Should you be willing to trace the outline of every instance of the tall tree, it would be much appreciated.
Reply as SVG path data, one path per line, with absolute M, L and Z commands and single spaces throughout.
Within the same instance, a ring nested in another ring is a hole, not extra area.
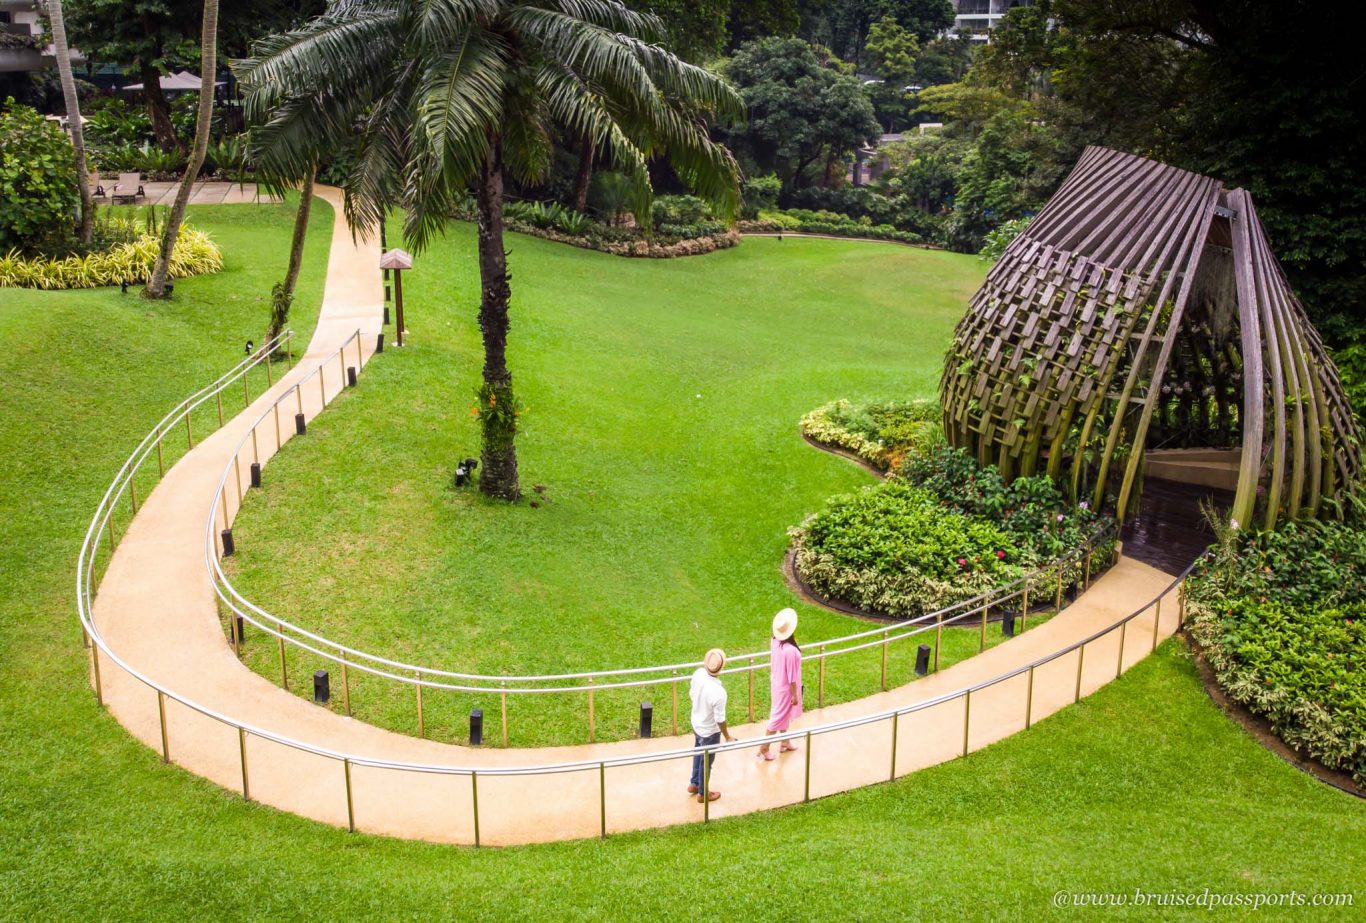
M 895 132 L 899 122 L 904 122 L 909 108 L 910 88 L 913 84 L 920 47 L 914 34 L 897 23 L 893 17 L 885 16 L 870 27 L 865 48 L 865 60 L 872 74 L 881 82 L 872 86 L 870 94 L 879 118 L 883 120 L 889 132 Z
M 78 189 L 81 203 L 78 236 L 82 243 L 90 243 L 93 232 L 94 206 L 85 147 L 83 126 L 78 97 L 71 65 L 62 0 L 48 0 L 47 7 L 56 58 L 56 63 L 63 94 L 70 135 L 74 150 Z
M 727 151 L 710 139 L 706 117 L 742 118 L 743 104 L 724 81 L 660 48 L 661 25 L 655 17 L 634 12 L 614 0 L 349 0 L 298 29 L 263 40 L 236 69 L 246 90 L 249 115 L 268 144 L 293 149 L 300 164 L 311 155 L 313 133 L 359 123 L 360 148 L 355 168 L 344 184 L 346 213 L 357 229 L 372 230 L 395 204 L 405 210 L 405 237 L 420 252 L 442 231 L 454 204 L 473 182 L 478 214 L 478 257 L 481 285 L 479 321 L 484 347 L 483 383 L 475 406 L 482 425 L 480 488 L 486 495 L 511 500 L 521 496 L 515 444 L 518 409 L 507 358 L 510 288 L 503 237 L 503 191 L 506 177 L 534 183 L 549 169 L 553 131 L 587 138 L 608 153 L 616 169 L 629 179 L 637 215 L 649 215 L 648 156 L 666 153 L 680 177 L 727 215 L 738 207 L 738 169 Z
M 194 144 L 174 201 L 167 218 L 158 256 L 151 275 L 143 291 L 144 296 L 155 298 L 165 297 L 170 263 L 194 183 L 205 158 L 211 124 L 217 61 L 217 24 L 218 0 L 203 0 L 203 10 L 200 42 L 201 54 L 201 86 L 198 106 Z
M 824 64 L 812 46 L 800 39 L 770 38 L 744 45 L 730 61 L 727 70 L 750 109 L 750 124 L 727 135 L 730 144 L 761 172 L 778 172 L 787 195 L 809 184 L 808 167 L 823 163 L 828 179 L 831 165 L 882 133 L 871 104 L 858 80 Z

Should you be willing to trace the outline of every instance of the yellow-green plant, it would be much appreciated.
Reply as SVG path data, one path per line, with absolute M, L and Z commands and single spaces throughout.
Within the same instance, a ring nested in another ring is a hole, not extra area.
M 150 275 L 157 256 L 159 241 L 157 236 L 142 234 L 132 241 L 82 256 L 73 255 L 61 259 L 23 256 L 15 249 L 0 258 L 0 286 L 47 289 L 72 289 L 141 283 Z M 169 271 L 171 279 L 220 271 L 223 265 L 221 251 L 205 232 L 186 229 L 176 243 Z

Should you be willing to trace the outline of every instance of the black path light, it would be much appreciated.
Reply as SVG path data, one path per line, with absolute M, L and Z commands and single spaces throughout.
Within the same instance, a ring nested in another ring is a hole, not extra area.
M 384 252 L 380 261 L 380 269 L 385 270 L 391 270 L 394 283 L 395 318 L 396 328 L 396 346 L 402 347 L 405 327 L 401 279 L 401 272 L 412 268 L 413 262 L 411 255 L 401 249 L 396 248 Z

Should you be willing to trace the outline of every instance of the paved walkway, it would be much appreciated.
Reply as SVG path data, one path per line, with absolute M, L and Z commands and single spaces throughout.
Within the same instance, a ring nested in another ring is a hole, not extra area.
M 197 181 L 192 190 L 190 204 L 199 205 L 236 204 L 259 202 L 278 202 L 279 199 L 258 190 L 254 183 L 233 183 L 217 181 Z M 164 181 L 148 181 L 141 183 L 145 196 L 137 200 L 136 204 L 172 205 L 180 182 Z M 105 175 L 99 182 L 109 191 L 117 181 L 117 176 Z
M 270 391 L 178 462 L 144 502 L 113 556 L 93 607 L 97 630 L 123 659 L 164 687 L 240 722 L 320 748 L 367 759 L 478 770 L 477 778 L 351 764 L 246 734 L 168 699 L 166 709 L 170 759 L 188 770 L 240 792 L 246 764 L 250 798 L 320 821 L 376 833 L 450 843 L 475 843 L 476 797 L 479 841 L 487 845 L 539 842 L 699 821 L 704 807 L 685 795 L 688 759 L 515 777 L 485 774 L 509 767 L 541 767 L 582 760 L 609 760 L 687 748 L 692 738 L 664 738 L 542 749 L 467 748 L 404 736 L 334 714 L 274 685 L 238 662 L 225 638 L 203 556 L 206 515 L 219 478 L 251 421 L 360 327 L 367 361 L 380 326 L 381 298 L 377 243 L 351 238 L 335 189 L 317 191 L 334 205 L 336 223 L 319 326 L 303 360 Z M 1117 676 L 1120 637 L 1117 632 L 1087 646 L 1079 685 L 1076 653 L 1036 669 L 1031 691 L 1025 675 L 973 694 L 969 707 L 959 698 L 892 720 L 814 736 L 810 748 L 765 764 L 749 751 L 721 754 L 712 784 L 725 795 L 711 806 L 711 817 L 754 812 L 863 786 L 954 758 L 1024 729 L 1027 698 L 1035 723 Z M 833 723 L 931 699 L 1041 658 L 1104 628 L 1162 592 L 1170 577 L 1125 557 L 1066 611 L 1021 636 L 925 679 L 864 699 L 807 713 L 799 727 Z M 132 734 L 157 751 L 162 749 L 157 694 L 102 657 L 102 687 L 109 710 Z M 1163 604 L 1158 626 L 1151 611 L 1130 624 L 1124 638 L 1123 666 L 1133 664 L 1178 626 L 1175 598 Z M 314 383 L 300 392 L 306 417 L 320 412 L 321 398 Z M 263 460 L 277 450 L 273 425 L 257 431 Z M 747 741 L 761 738 L 761 725 L 741 725 L 735 733 Z M 341 387 L 340 375 L 331 375 L 329 396 Z M 965 742 L 965 712 L 970 709 L 970 729 Z

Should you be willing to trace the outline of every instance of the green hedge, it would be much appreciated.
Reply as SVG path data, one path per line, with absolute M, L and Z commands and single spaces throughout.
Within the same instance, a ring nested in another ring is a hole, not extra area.
M 802 433 L 817 442 L 849 451 L 884 471 L 897 468 L 908 454 L 931 451 L 943 442 L 940 405 L 936 402 L 924 400 L 854 403 L 848 400 L 839 400 L 815 409 L 802 417 L 800 424 Z
M 1361 667 L 1366 658 L 1366 531 L 1346 522 L 1291 523 L 1274 533 L 1224 532 L 1212 556 L 1187 582 L 1187 627 L 1206 656 L 1218 683 L 1231 698 L 1268 720 L 1274 732 L 1292 747 L 1366 785 L 1366 674 Z

